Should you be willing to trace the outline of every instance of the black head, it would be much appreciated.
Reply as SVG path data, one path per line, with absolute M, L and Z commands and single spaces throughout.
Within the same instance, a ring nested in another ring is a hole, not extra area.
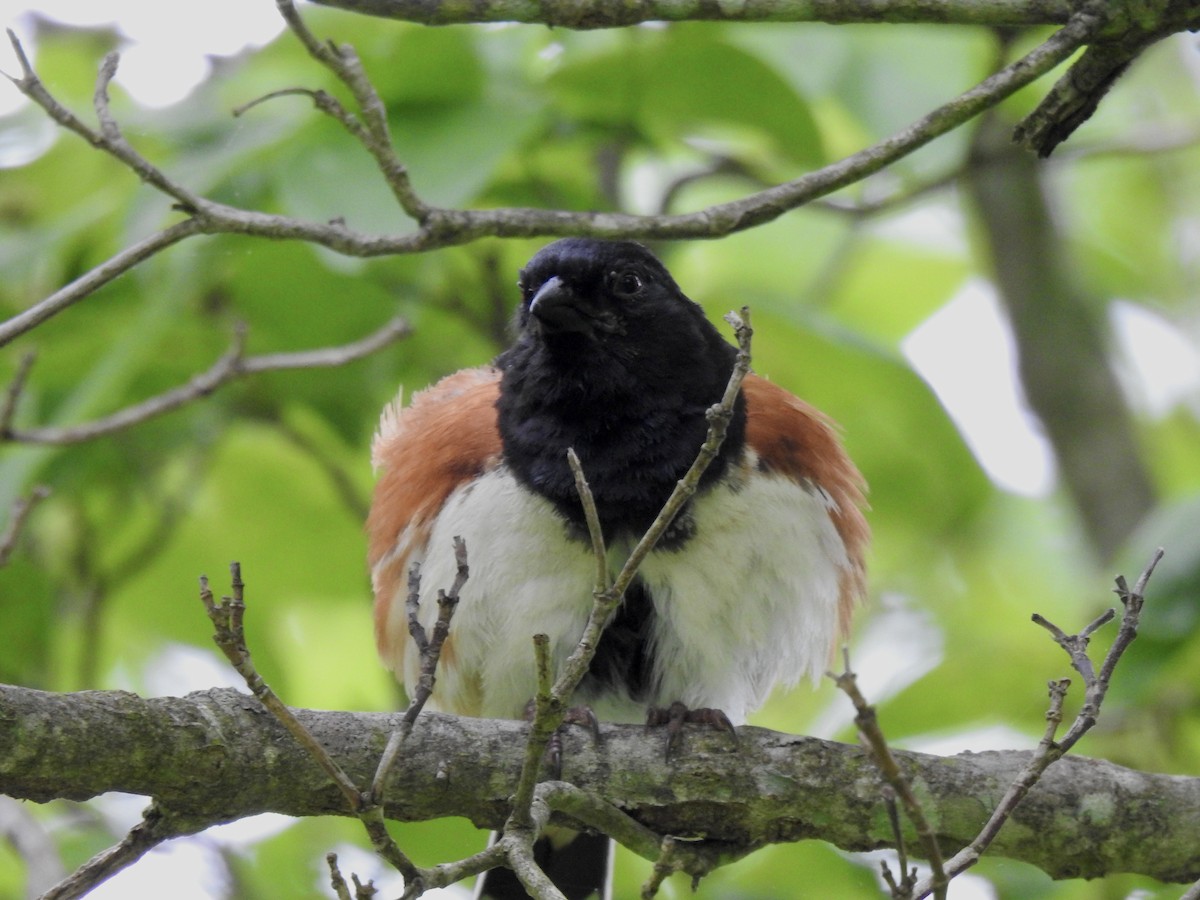
M 720 400 L 737 353 L 706 318 L 701 308 L 683 294 L 663 264 L 646 248 L 635 242 L 569 238 L 552 243 L 537 253 L 520 273 L 522 300 L 517 315 L 517 335 L 513 346 L 496 360 L 503 373 L 498 411 L 506 458 L 520 479 L 553 501 L 574 520 L 580 507 L 565 459 L 566 447 L 574 447 L 584 465 L 606 526 L 628 525 L 633 531 L 648 524 L 696 455 L 707 431 L 706 409 Z M 710 467 L 711 477 L 719 475 L 730 455 L 740 451 L 745 416 L 739 409 L 720 458 Z
M 552 243 L 537 253 L 520 273 L 522 301 L 516 318 L 521 340 L 527 336 L 543 344 L 550 353 L 568 356 L 581 352 L 599 352 L 629 359 L 640 345 L 670 350 L 657 341 L 665 336 L 682 346 L 702 340 L 702 333 L 711 329 L 699 307 L 683 295 L 667 270 L 649 250 L 635 242 L 569 238 Z

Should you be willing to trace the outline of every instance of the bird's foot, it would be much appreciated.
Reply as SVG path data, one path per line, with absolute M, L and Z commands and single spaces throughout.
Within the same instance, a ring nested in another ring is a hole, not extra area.
M 582 705 L 567 708 L 562 721 L 550 738 L 545 753 L 545 761 L 554 780 L 561 778 L 562 770 L 562 733 L 565 728 L 570 725 L 587 727 L 598 744 L 600 740 L 600 731 L 598 719 L 590 706 Z M 525 719 L 532 720 L 534 712 L 534 703 L 530 701 L 525 710 Z
M 675 701 L 668 708 L 652 707 L 648 710 L 646 723 L 648 727 L 666 725 L 668 738 L 666 750 L 666 760 L 670 761 L 678 749 L 684 723 L 701 724 L 729 734 L 734 750 L 740 745 L 732 722 L 722 710 L 707 707 L 691 709 L 681 702 Z

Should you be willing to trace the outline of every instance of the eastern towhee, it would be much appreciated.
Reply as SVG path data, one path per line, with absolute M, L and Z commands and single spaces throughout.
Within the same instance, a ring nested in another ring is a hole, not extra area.
M 558 663 L 576 646 L 591 607 L 595 563 L 566 451 L 575 449 L 596 500 L 612 566 L 618 569 L 697 455 L 707 431 L 706 410 L 721 399 L 737 354 L 652 253 L 637 243 L 568 237 L 540 250 L 521 273 L 515 342 L 489 366 L 457 372 L 415 396 L 405 409 L 399 400 L 385 408 L 371 454 L 380 473 L 368 523 L 378 653 L 411 688 L 419 668 L 404 609 L 409 568 L 418 561 L 428 589 L 450 585 L 455 575 L 454 535 L 465 539 L 471 570 L 441 656 L 433 704 L 446 711 L 475 716 L 519 718 L 536 689 L 531 635 L 545 633 Z M 574 699 L 608 721 L 641 721 L 649 707 L 719 708 L 737 725 L 762 704 L 774 686 L 822 676 L 864 589 L 864 556 L 870 533 L 862 513 L 864 483 L 827 418 L 783 389 L 752 373 L 746 379 L 724 442 L 693 498 L 643 565 L 599 642 L 594 660 Z M 437 604 L 425 601 L 421 621 L 432 623 Z M 587 897 L 598 886 L 586 883 L 566 895 Z

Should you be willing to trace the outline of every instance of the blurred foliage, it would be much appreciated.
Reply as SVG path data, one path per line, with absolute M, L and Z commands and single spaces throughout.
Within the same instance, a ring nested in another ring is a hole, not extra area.
M 517 269 L 543 241 L 484 241 L 423 256 L 352 261 L 309 246 L 222 236 L 185 241 L 0 351 L 0 380 L 7 382 L 25 351 L 39 354 L 17 414 L 17 425 L 76 424 L 184 382 L 222 354 L 238 321 L 248 324 L 250 353 L 298 350 L 355 340 L 401 310 L 417 330 L 407 342 L 340 369 L 280 373 L 242 381 L 176 413 L 83 446 L 0 448 L 0 511 L 40 482 L 53 487 L 0 578 L 0 612 L 7 634 L 0 679 L 47 689 L 115 688 L 175 694 L 221 681 L 196 591 L 201 572 L 224 589 L 228 562 L 239 559 L 246 577 L 251 645 L 266 677 L 292 705 L 387 710 L 401 697 L 374 658 L 361 521 L 371 484 L 367 446 L 382 404 L 460 367 L 485 363 L 502 344 Z M 1156 349 L 1130 360 L 1113 334 L 1113 360 L 1125 376 L 1161 501 L 1119 560 L 1097 563 L 1063 494 L 1018 495 L 996 485 L 904 350 L 905 337 L 970 286 L 986 285 L 988 268 L 954 188 L 969 135 L 953 134 L 837 198 L 842 204 L 928 188 L 874 216 L 814 205 L 722 242 L 658 246 L 683 288 L 715 317 L 747 302 L 756 311 L 756 368 L 829 412 L 870 481 L 876 542 L 858 666 L 897 745 L 953 752 L 1003 728 L 1009 746 L 1031 747 L 1042 726 L 1045 681 L 1067 674 L 1066 658 L 1028 619 L 1034 610 L 1075 631 L 1107 605 L 1114 571 L 1136 576 L 1156 544 L 1168 548 L 1145 618 L 1145 633 L 1121 671 L 1100 726 L 1081 751 L 1150 770 L 1200 774 L 1200 397 L 1195 377 L 1165 405 L 1142 402 Z M 532 27 L 430 29 L 307 9 L 316 31 L 355 44 L 388 106 L 397 145 L 421 194 L 434 204 L 685 211 L 790 177 L 886 135 L 989 72 L 1002 46 L 986 31 L 966 28 L 695 25 L 578 34 Z M 1200 67 L 1193 42 L 1175 38 L 1149 52 L 1044 172 L 1080 282 L 1097 304 L 1132 303 L 1193 347 L 1200 327 L 1200 143 Z M 142 109 L 115 87 L 114 109 L 131 142 L 181 182 L 229 204 L 390 232 L 411 228 L 362 149 L 300 97 L 275 98 L 232 119 L 230 110 L 270 91 L 300 85 L 345 94 L 286 33 L 264 49 L 214 61 L 212 76 L 175 107 Z M 11 316 L 176 217 L 166 199 L 27 105 L 0 124 L 0 313 Z M 873 897 L 877 864 L 812 843 L 769 848 L 711 876 L 697 897 Z M 223 856 L 231 896 L 308 897 L 319 888 L 323 851 L 341 843 L 365 843 L 350 822 L 305 822 L 258 841 L 242 840 Z M 35 63 L 52 92 L 86 117 L 96 64 L 118 35 L 41 26 Z M 1179 892 L 1130 877 L 1054 885 L 1030 867 L 997 859 L 979 867 L 979 896 L 1055 898 L 1173 897 Z M 755 720 L 770 727 L 853 739 L 846 702 L 827 684 L 777 697 Z M 73 866 L 126 826 L 56 803 L 42 817 Z M 465 852 L 483 837 L 451 821 L 397 829 L 423 863 Z M 24 876 L 12 852 L 0 853 L 0 895 L 18 894 Z M 649 864 L 623 856 L 618 894 L 631 896 Z M 1156 153 L 1139 150 L 1190 131 L 1192 139 Z M 1037 98 L 1026 90 L 1008 104 L 1017 115 Z

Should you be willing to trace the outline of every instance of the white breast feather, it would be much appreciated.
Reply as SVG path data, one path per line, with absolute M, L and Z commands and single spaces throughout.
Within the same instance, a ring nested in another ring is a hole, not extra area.
M 840 575 L 849 564 L 844 546 L 830 518 L 825 500 L 785 476 L 753 474 L 737 490 L 724 484 L 697 499 L 694 510 L 695 534 L 682 552 L 664 551 L 650 555 L 641 572 L 655 599 L 657 614 L 657 661 L 662 677 L 662 694 L 691 706 L 721 708 L 736 725 L 763 703 L 776 683 L 793 684 L 807 674 L 815 683 L 828 668 L 831 648 L 837 634 Z
M 736 725 L 763 703 L 776 683 L 792 684 L 806 675 L 816 681 L 828 667 L 838 625 L 839 582 L 848 562 L 845 548 L 829 516 L 827 496 L 784 477 L 754 472 L 736 487 L 721 485 L 699 497 L 694 505 L 695 534 L 682 549 L 655 551 L 640 571 L 655 600 L 654 644 L 662 691 L 649 702 L 661 706 L 679 699 L 689 706 L 721 708 Z M 575 646 L 590 610 L 593 569 L 589 546 L 567 538 L 564 524 L 547 501 L 521 488 L 503 466 L 452 494 L 437 519 L 422 561 L 422 621 L 429 626 L 436 617 L 436 590 L 450 586 L 455 573 L 452 538 L 461 534 L 466 540 L 471 574 L 452 624 L 456 667 L 439 675 L 439 695 L 451 699 L 476 677 L 483 688 L 482 715 L 518 717 L 536 689 L 531 635 L 547 633 L 555 660 L 561 661 Z M 619 702 L 597 705 L 597 714 L 606 719 L 637 720 L 646 707 Z M 403 628 L 403 595 L 393 603 L 389 627 Z M 404 662 L 409 685 L 417 675 L 416 653 L 409 652 Z
M 451 626 L 456 667 L 439 675 L 439 693 L 450 699 L 463 690 L 467 679 L 479 678 L 483 691 L 482 715 L 518 718 L 536 688 L 532 635 L 547 633 L 555 659 L 563 659 L 577 643 L 591 605 L 591 584 L 594 568 L 587 546 L 567 539 L 564 523 L 548 501 L 520 487 L 508 470 L 500 467 L 450 495 L 432 530 L 421 569 L 422 596 L 421 621 L 428 625 L 436 619 L 436 590 L 451 585 L 456 571 L 452 537 L 460 535 L 466 540 L 470 577 L 463 590 Z M 405 682 L 412 685 L 419 670 L 415 653 L 408 653 L 405 662 Z

